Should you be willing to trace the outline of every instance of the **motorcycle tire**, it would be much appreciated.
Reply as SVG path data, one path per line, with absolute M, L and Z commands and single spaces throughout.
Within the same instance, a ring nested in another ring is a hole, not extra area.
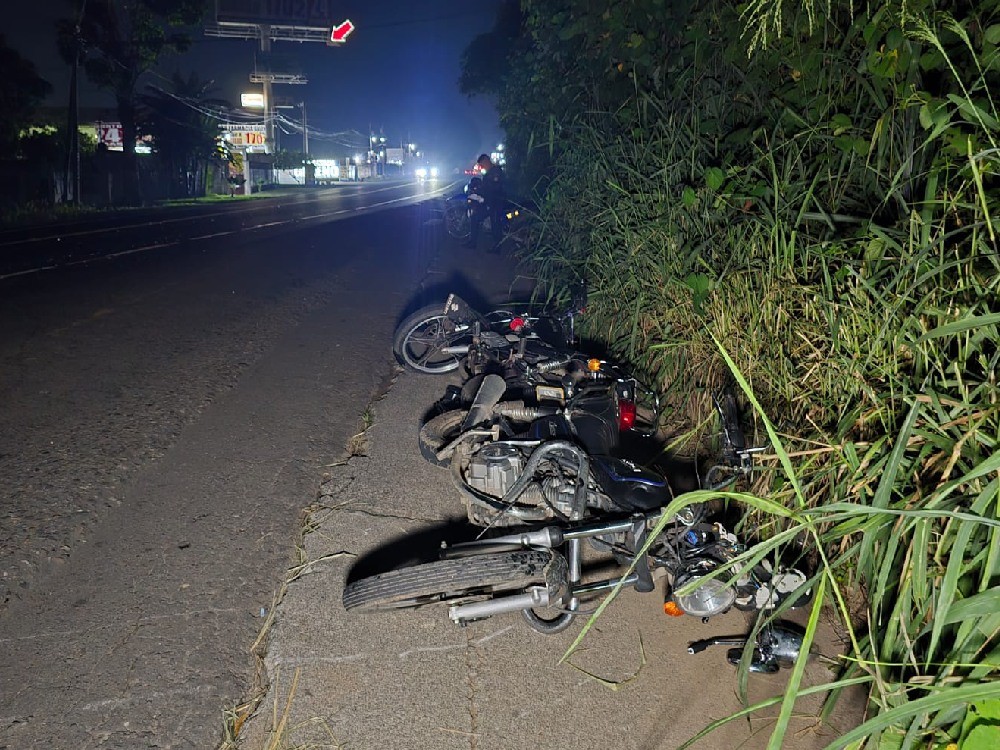
M 541 615 L 538 610 L 530 609 L 522 610 L 522 614 L 529 626 L 537 632 L 546 635 L 550 635 L 559 633 L 563 631 L 571 625 L 576 615 L 571 612 L 562 612 L 558 614 L 553 618 L 547 618 Z
M 461 432 L 461 426 L 468 412 L 467 410 L 452 410 L 440 414 L 429 420 L 420 428 L 418 439 L 420 452 L 424 459 L 435 466 L 448 467 L 451 462 L 451 455 L 439 459 L 438 455 L 439 451 L 455 439 Z
M 393 571 L 358 580 L 344 587 L 343 603 L 346 610 L 368 612 L 420 607 L 428 604 L 454 602 L 488 595 L 492 593 L 520 591 L 532 585 L 545 584 L 549 568 L 555 557 L 550 550 L 520 550 L 511 552 L 496 553 L 442 560 Z
M 420 309 L 405 319 L 396 329 L 393 341 L 393 352 L 398 362 L 404 367 L 412 371 L 427 374 L 444 374 L 456 369 L 461 365 L 462 357 L 441 350 L 446 346 L 454 345 L 462 340 L 463 335 L 454 336 L 447 333 L 442 324 L 447 318 L 442 311 L 443 306 L 435 305 Z M 471 340 L 472 336 L 463 336 Z
M 446 204 L 444 215 L 444 222 L 446 230 L 450 236 L 456 239 L 463 240 L 468 239 L 471 234 L 471 222 L 468 213 L 468 208 L 463 204 L 454 203 L 452 204 Z

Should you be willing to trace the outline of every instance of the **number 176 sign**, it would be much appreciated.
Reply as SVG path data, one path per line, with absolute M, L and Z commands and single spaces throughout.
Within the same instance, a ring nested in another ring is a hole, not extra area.
M 266 140 L 265 134 L 261 132 L 249 131 L 230 131 L 228 135 L 231 143 L 235 146 L 261 146 L 265 144 Z

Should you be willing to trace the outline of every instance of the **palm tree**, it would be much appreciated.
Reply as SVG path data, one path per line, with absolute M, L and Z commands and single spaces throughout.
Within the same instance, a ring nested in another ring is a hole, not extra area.
M 211 161 L 226 159 L 218 145 L 218 111 L 228 107 L 227 102 L 212 96 L 214 82 L 201 80 L 195 72 L 186 77 L 176 72 L 170 77 L 170 91 L 155 85 L 148 85 L 145 92 L 138 97 L 139 109 L 138 115 L 140 132 L 152 136 L 154 151 L 166 166 L 170 176 L 170 197 L 187 197 L 204 194 L 207 169 Z

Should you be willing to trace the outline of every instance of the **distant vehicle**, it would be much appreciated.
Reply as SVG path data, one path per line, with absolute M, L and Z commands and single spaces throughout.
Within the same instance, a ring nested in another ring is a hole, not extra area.
M 415 170 L 414 173 L 418 180 L 418 181 L 435 180 L 439 177 L 439 171 L 437 167 L 420 167 Z

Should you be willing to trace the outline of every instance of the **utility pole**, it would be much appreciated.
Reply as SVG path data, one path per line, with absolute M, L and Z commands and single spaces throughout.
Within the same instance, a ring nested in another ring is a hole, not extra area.
M 273 89 L 273 74 L 270 57 L 271 47 L 271 25 L 263 24 L 259 26 L 260 32 L 260 50 L 267 68 L 263 77 L 263 98 L 265 121 L 265 135 L 267 143 L 274 149 Z
M 74 52 L 70 86 L 70 99 L 68 109 L 67 141 L 68 145 L 67 165 L 63 193 L 64 202 L 69 202 L 69 193 L 72 192 L 72 203 L 78 207 L 81 202 L 80 190 L 81 184 L 81 171 L 79 129 L 79 87 L 78 83 L 80 62 L 83 46 L 81 29 L 85 13 L 87 0 L 81 0 L 80 12 L 74 31 Z

